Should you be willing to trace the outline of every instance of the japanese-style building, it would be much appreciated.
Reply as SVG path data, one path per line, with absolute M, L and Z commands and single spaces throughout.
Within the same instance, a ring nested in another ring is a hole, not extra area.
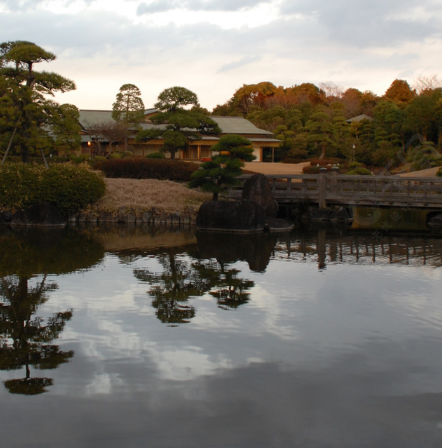
M 175 157 L 181 159 L 193 161 L 200 161 L 211 157 L 211 147 L 216 144 L 221 136 L 229 134 L 240 135 L 250 140 L 254 149 L 255 161 L 263 161 L 265 150 L 270 151 L 280 146 L 281 141 L 274 138 L 272 133 L 258 128 L 249 121 L 241 117 L 210 116 L 218 125 L 222 131 L 219 136 L 209 136 L 201 135 L 201 138 L 190 142 L 187 150 L 178 152 Z M 80 124 L 82 128 L 82 153 L 89 153 L 97 150 L 93 146 L 97 146 L 98 140 L 101 151 L 107 154 L 110 152 L 123 150 L 124 143 L 120 142 L 117 146 L 112 145 L 110 150 L 108 141 L 102 136 L 91 133 L 87 130 L 97 124 L 113 121 L 112 116 L 112 111 L 96 110 L 80 110 Z M 159 152 L 163 144 L 162 139 L 153 139 L 143 143 L 135 141 L 136 133 L 135 130 L 128 138 L 128 148 L 135 156 L 144 157 L 151 153 Z M 145 117 L 140 129 L 152 129 L 166 125 L 155 126 L 149 119 L 156 113 L 156 109 L 147 109 L 145 113 Z M 166 153 L 166 158 L 170 155 Z

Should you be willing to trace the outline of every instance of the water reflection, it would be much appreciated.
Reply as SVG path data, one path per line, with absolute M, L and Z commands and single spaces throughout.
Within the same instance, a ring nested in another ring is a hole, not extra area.
M 73 231 L 63 229 L 51 230 L 22 229 L 13 231 L 6 229 L 0 229 L 0 370 L 18 370 L 25 367 L 25 378 L 4 381 L 5 386 L 9 392 L 15 394 L 36 395 L 47 391 L 47 387 L 53 385 L 53 379 L 45 377 L 31 377 L 30 366 L 42 370 L 51 370 L 66 362 L 75 355 L 73 351 L 62 351 L 52 342 L 58 338 L 73 314 L 72 310 L 57 312 L 46 320 L 36 315 L 39 309 L 49 298 L 49 293 L 58 289 L 58 284 L 47 280 L 48 274 L 71 272 L 87 268 L 100 261 L 104 254 L 102 248 L 96 243 Z
M 308 232 L 294 232 L 287 236 L 278 239 L 273 251 L 273 258 L 299 262 L 316 262 L 320 270 L 326 268 L 328 264 L 344 263 L 349 264 L 392 264 L 416 266 L 423 265 L 438 267 L 442 265 L 442 239 L 425 235 L 392 234 L 380 238 L 373 233 L 341 232 L 330 229 L 321 228 Z
M 278 238 L 275 233 L 246 234 L 203 232 L 197 232 L 197 240 L 199 253 L 202 258 L 214 258 L 225 263 L 232 263 L 240 260 L 248 263 L 251 270 L 258 272 L 264 272 L 268 265 Z
M 68 448 L 170 447 L 217 448 L 250 446 L 255 448 L 295 446 L 341 448 L 368 447 L 410 448 L 442 445 L 440 409 L 442 360 L 439 355 L 442 346 L 441 239 L 398 235 L 377 239 L 368 234 L 332 231 L 327 229 L 250 239 L 243 236 L 181 234 L 174 228 L 146 234 L 119 226 L 118 230 L 81 229 L 82 234 L 73 236 L 76 246 L 71 248 L 56 233 L 52 236 L 70 254 L 87 254 L 85 263 L 79 261 L 70 266 L 80 271 L 65 276 L 56 262 L 37 260 L 33 271 L 24 260 L 14 266 L 12 250 L 8 262 L 1 263 L 2 295 L 2 340 L 12 350 L 19 346 L 18 327 L 38 321 L 40 333 L 27 333 L 27 349 L 37 343 L 36 356 L 19 351 L 0 354 L 4 366 L 13 358 L 21 360 L 20 369 L 30 371 L 16 376 L 18 380 L 27 381 L 42 367 L 40 382 L 26 390 L 50 392 L 33 398 L 16 396 L 0 386 L 2 443 L 10 448 L 57 446 L 60 435 Z M 18 257 L 44 255 L 44 245 L 10 234 L 1 249 L 15 249 Z M 42 359 L 48 355 L 37 346 L 59 346 L 58 353 L 76 353 L 64 367 L 49 370 Z M 48 247 L 68 272 L 68 257 Z M 14 381 L 14 371 L 1 371 L 2 380 Z M 61 275 L 54 278 L 44 265 Z M 21 390 L 13 382 L 10 391 Z M 26 291 L 23 301 L 18 290 Z
M 145 269 L 134 270 L 134 274 L 137 279 L 148 283 L 151 287 L 148 292 L 153 299 L 152 305 L 156 310 L 156 315 L 161 322 L 174 326 L 178 324 L 189 323 L 196 313 L 195 307 L 187 301 L 190 299 L 201 296 L 208 292 L 216 299 L 219 307 L 223 309 L 235 308 L 248 302 L 250 294 L 248 290 L 254 286 L 254 282 L 240 278 L 238 275 L 240 271 L 232 267 L 222 259 L 202 259 L 197 256 L 193 257 L 189 254 L 185 255 L 174 249 L 169 249 L 156 256 L 162 267 L 162 272 L 155 272 Z
M 28 284 L 29 278 L 24 276 L 8 276 L 0 279 L 0 336 L 2 343 L 0 350 L 0 370 L 17 370 L 25 366 L 26 378 L 9 380 L 4 382 L 6 388 L 12 393 L 34 395 L 45 392 L 47 387 L 52 385 L 52 378 L 44 378 L 31 377 L 30 366 L 40 369 L 54 369 L 74 356 L 74 351 L 62 352 L 57 345 L 51 344 L 53 340 L 57 339 L 64 328 L 66 322 L 70 320 L 72 316 L 71 310 L 54 314 L 44 326 L 42 318 L 35 315 L 39 307 L 48 300 L 48 292 L 55 290 L 58 286 L 54 283 L 46 284 L 46 275 L 31 288 Z

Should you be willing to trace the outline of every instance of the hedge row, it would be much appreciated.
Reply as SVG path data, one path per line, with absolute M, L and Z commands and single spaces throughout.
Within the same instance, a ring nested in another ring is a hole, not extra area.
M 44 166 L 38 165 L 21 164 L 10 163 L 0 168 L 0 209 L 12 211 L 20 210 L 41 202 L 52 202 L 62 213 L 73 213 L 96 201 L 104 195 L 105 189 L 105 182 L 101 177 L 85 168 L 69 165 L 53 164 L 47 170 Z
M 179 182 L 188 182 L 191 178 L 191 174 L 199 168 L 198 164 L 178 160 L 162 159 L 124 158 L 126 159 L 113 159 L 104 161 L 99 164 L 99 168 L 103 171 L 106 177 L 111 178 L 151 179 L 168 180 Z

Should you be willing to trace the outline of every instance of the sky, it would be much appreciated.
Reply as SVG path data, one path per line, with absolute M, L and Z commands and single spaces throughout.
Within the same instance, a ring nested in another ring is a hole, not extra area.
M 76 82 L 77 90 L 55 97 L 58 102 L 74 104 L 81 109 L 110 109 L 122 84 L 132 83 L 140 88 L 146 108 L 152 107 L 161 91 L 172 86 L 184 86 L 197 94 L 201 105 L 209 110 L 229 100 L 241 85 L 268 81 L 278 86 L 290 87 L 305 82 L 334 84 L 344 89 L 352 87 L 382 95 L 395 79 L 406 79 L 411 85 L 421 76 L 442 75 L 442 2 L 437 0 L 255 0 L 0 0 L 0 42 L 19 40 L 31 41 L 57 55 L 57 60 L 49 64 L 43 63 L 36 67 L 41 70 L 54 71 Z

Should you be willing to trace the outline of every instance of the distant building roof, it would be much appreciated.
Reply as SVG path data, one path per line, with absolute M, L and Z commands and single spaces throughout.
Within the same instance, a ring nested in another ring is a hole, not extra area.
M 346 123 L 356 122 L 360 121 L 367 120 L 371 121 L 375 119 L 374 118 L 369 116 L 365 114 L 361 114 L 361 115 L 356 116 L 346 120 L 348 122 Z
M 254 135 L 270 138 L 274 135 L 270 132 L 259 128 L 245 118 L 241 117 L 210 116 L 219 126 L 224 134 L 237 134 Z M 80 110 L 80 123 L 83 127 L 109 121 L 113 121 L 112 115 L 112 111 L 108 110 Z M 142 129 L 149 129 L 157 127 L 164 127 L 164 125 L 160 126 L 156 126 L 149 122 L 141 123 Z M 149 116 L 155 113 L 156 109 L 152 108 L 145 111 L 145 115 Z
M 215 121 L 216 121 L 224 134 L 254 134 L 267 135 L 271 136 L 274 135 L 270 132 L 259 128 L 254 125 L 248 120 L 242 117 L 216 116 L 209 116 Z

